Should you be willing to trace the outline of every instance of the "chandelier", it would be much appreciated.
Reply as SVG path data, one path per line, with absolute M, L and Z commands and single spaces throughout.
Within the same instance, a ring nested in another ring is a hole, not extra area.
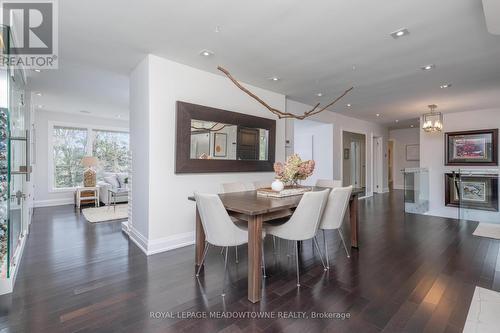
M 432 104 L 431 105 L 427 105 L 431 112 L 423 114 L 423 122 L 422 129 L 427 132 L 441 132 L 443 128 L 443 117 L 441 112 L 434 112 L 438 105 Z

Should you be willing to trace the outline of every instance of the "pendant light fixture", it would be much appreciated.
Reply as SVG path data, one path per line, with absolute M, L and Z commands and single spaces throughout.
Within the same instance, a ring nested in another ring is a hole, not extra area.
M 431 112 L 423 114 L 423 122 L 422 129 L 427 132 L 441 132 L 443 128 L 443 117 L 441 112 L 436 112 L 437 105 L 433 104 L 429 105 L 428 106 Z

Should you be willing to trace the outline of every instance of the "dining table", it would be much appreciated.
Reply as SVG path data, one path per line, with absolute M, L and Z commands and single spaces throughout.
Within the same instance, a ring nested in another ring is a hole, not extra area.
M 261 271 L 262 231 L 264 222 L 288 217 L 292 215 L 294 210 L 300 203 L 302 195 L 297 195 L 278 198 L 258 195 L 256 190 L 251 191 L 237 192 L 218 194 L 229 215 L 247 223 L 248 229 L 248 300 L 253 303 L 257 303 L 261 300 L 262 278 Z M 364 189 L 353 188 L 349 202 L 349 214 L 351 233 L 351 247 L 355 248 L 359 248 L 358 231 L 358 198 L 361 193 L 364 193 Z M 202 263 L 202 259 L 205 242 L 205 235 L 198 210 L 196 208 L 195 259 L 195 269 L 199 267 Z M 320 187 L 312 187 L 311 191 L 319 191 L 327 189 Z M 195 196 L 189 196 L 187 200 L 195 201 Z

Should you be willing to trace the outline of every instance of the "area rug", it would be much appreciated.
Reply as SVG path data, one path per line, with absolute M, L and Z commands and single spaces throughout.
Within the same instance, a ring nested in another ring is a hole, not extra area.
M 462 333 L 483 332 L 499 332 L 500 319 L 498 315 L 500 312 L 500 293 L 487 289 L 476 286 L 472 299 L 464 328 Z
M 128 204 L 122 204 L 120 205 L 116 205 L 116 209 L 112 206 L 107 206 L 95 208 L 91 208 L 83 209 L 82 212 L 86 220 L 91 223 L 106 222 L 124 219 L 128 218 Z
M 479 224 L 473 233 L 473 235 L 483 237 L 493 238 L 496 239 L 500 239 L 500 224 L 484 223 L 479 223 Z

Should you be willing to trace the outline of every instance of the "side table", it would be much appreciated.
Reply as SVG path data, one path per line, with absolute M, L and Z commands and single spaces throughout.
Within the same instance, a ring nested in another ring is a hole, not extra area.
M 99 207 L 99 198 L 98 194 L 99 192 L 99 188 L 97 187 L 77 187 L 75 193 L 75 204 L 77 208 L 80 208 L 83 201 L 89 201 L 93 200 L 95 204 L 96 207 Z

